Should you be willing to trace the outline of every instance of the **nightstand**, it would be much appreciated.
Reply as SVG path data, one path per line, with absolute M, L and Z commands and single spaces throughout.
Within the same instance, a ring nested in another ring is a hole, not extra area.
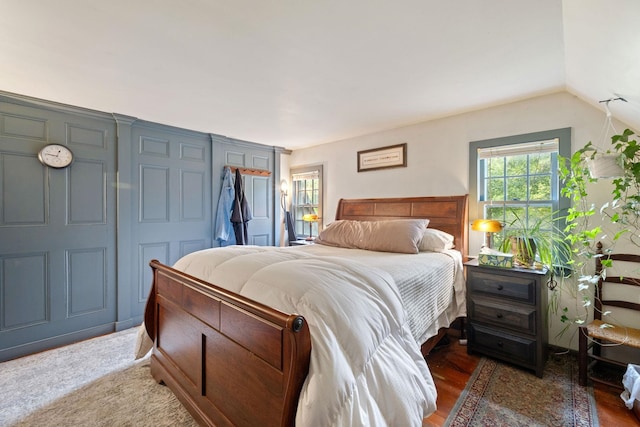
M 538 377 L 542 377 L 547 356 L 548 338 L 548 327 L 546 322 L 547 308 L 547 284 L 548 274 L 546 270 L 541 271 L 517 268 L 502 268 L 479 265 L 477 259 L 465 263 L 467 277 L 466 286 L 467 308 L 467 353 L 479 353 L 509 362 L 534 371 Z

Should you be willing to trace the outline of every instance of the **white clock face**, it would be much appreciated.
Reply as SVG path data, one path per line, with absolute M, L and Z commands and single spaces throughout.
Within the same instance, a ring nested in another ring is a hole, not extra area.
M 43 164 L 53 168 L 63 168 L 69 166 L 73 160 L 73 153 L 65 146 L 57 144 L 51 144 L 42 148 L 38 154 L 38 158 Z

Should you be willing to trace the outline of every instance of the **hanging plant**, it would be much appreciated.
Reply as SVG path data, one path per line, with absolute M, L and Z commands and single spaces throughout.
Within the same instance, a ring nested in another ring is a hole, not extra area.
M 598 150 L 590 141 L 569 158 L 561 158 L 559 164 L 560 179 L 562 183 L 561 194 L 570 199 L 571 203 L 566 219 L 565 235 L 572 249 L 571 267 L 576 276 L 576 287 L 572 289 L 563 289 L 579 302 L 580 312 L 570 319 L 567 306 L 562 309 L 561 321 L 567 324 L 560 334 L 565 332 L 571 325 L 584 323 L 587 319 L 593 298 L 592 285 L 598 282 L 599 277 L 585 272 L 587 266 L 592 265 L 594 257 L 602 257 L 602 263 L 605 268 L 611 267 L 611 261 L 605 257 L 619 240 L 624 239 L 640 247 L 640 146 L 634 138 L 635 132 L 627 129 L 621 134 L 613 135 L 611 139 L 612 148 L 606 151 Z M 611 182 L 611 199 L 598 207 L 589 200 L 588 186 L 599 181 L 603 177 L 593 173 L 589 167 L 593 160 L 605 154 L 614 157 L 620 170 Z M 602 224 L 611 224 L 616 231 L 610 237 L 601 225 L 592 225 L 597 214 Z M 598 254 L 597 243 L 608 238 L 613 244 L 605 250 L 603 254 Z M 559 307 L 552 304 L 553 308 L 557 313 Z M 559 296 L 555 295 L 556 303 Z

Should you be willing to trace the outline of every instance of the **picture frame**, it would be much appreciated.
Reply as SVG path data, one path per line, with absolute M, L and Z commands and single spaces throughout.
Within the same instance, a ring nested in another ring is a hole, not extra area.
M 357 152 L 357 171 L 359 172 L 407 166 L 407 143 L 400 144 L 365 150 Z

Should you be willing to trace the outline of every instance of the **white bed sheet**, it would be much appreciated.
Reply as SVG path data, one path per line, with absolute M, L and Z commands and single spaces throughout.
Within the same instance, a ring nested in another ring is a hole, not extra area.
M 440 328 L 447 327 L 457 318 L 466 316 L 465 282 L 461 254 L 456 250 L 445 250 L 438 252 L 421 252 L 417 254 L 404 254 L 340 248 L 322 245 L 308 245 L 295 248 L 318 256 L 336 256 L 348 259 L 358 260 L 376 268 L 380 268 L 390 274 L 399 290 L 409 321 L 409 326 L 416 341 L 421 345 L 436 334 Z

